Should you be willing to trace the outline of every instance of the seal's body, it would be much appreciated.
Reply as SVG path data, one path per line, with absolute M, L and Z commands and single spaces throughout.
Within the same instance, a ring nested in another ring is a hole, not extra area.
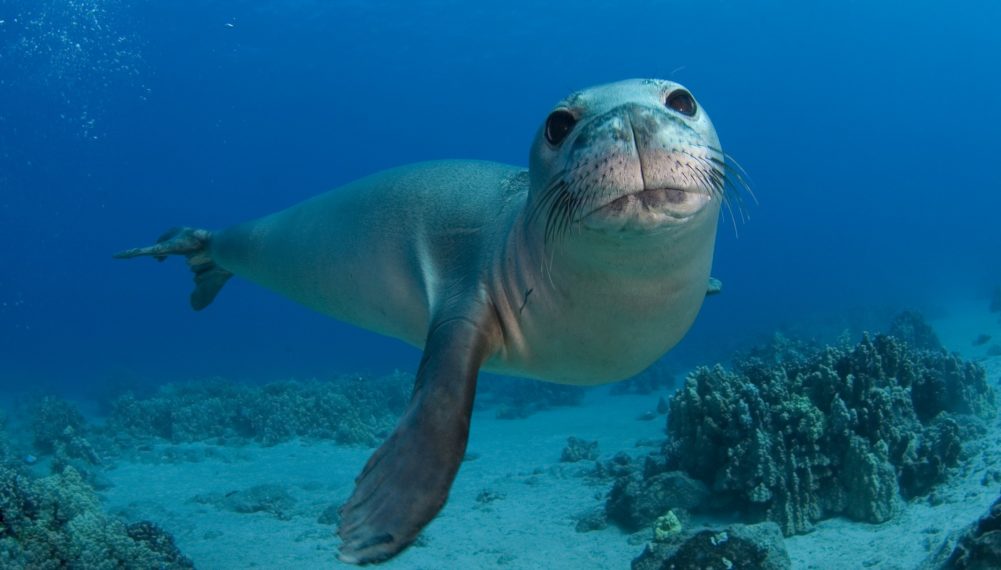
M 510 223 L 517 214 L 515 204 L 524 202 L 527 186 L 514 187 L 504 181 L 515 178 L 519 169 L 493 163 L 446 161 L 404 166 L 372 175 L 308 200 L 280 212 L 215 233 L 210 243 L 211 257 L 221 267 L 278 292 L 326 315 L 423 347 L 435 305 L 440 301 L 440 284 L 484 273 L 491 263 L 490 253 L 482 251 L 486 244 L 504 238 L 503 221 Z
M 470 280 L 493 305 L 503 332 L 503 343 L 483 367 L 491 371 L 572 384 L 595 384 L 619 380 L 641 371 L 674 345 L 691 325 L 705 295 L 712 255 L 716 215 L 706 211 L 709 223 L 689 225 L 631 252 L 628 238 L 609 250 L 610 262 L 626 266 L 631 255 L 645 260 L 632 271 L 607 274 L 596 260 L 581 265 L 560 252 L 549 252 L 528 242 L 542 240 L 525 231 L 529 185 L 525 169 L 494 163 L 471 161 L 442 161 L 401 167 L 370 176 L 277 213 L 215 233 L 210 242 L 210 257 L 220 266 L 330 316 L 423 348 L 430 322 L 448 289 L 442 285 Z
M 477 375 L 479 368 L 562 383 L 589 385 L 622 379 L 642 370 L 679 341 L 694 320 L 709 286 L 718 213 L 732 175 L 710 120 L 684 88 L 668 81 L 632 80 L 581 91 L 558 104 L 539 131 L 531 151 L 529 169 L 478 161 L 441 161 L 406 166 L 378 173 L 258 220 L 213 233 L 185 228 L 167 233 L 157 245 L 123 252 L 120 256 L 185 254 L 197 277 L 191 304 L 198 310 L 209 304 L 231 274 L 248 278 L 325 314 L 424 348 L 413 397 L 395 432 L 374 454 L 356 482 L 355 492 L 341 511 L 341 560 L 358 563 L 383 561 L 404 549 L 443 505 L 465 449 Z

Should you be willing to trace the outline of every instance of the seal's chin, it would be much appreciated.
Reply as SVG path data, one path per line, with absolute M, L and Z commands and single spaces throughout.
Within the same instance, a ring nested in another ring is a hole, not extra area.
M 700 189 L 664 188 L 652 188 L 624 194 L 590 211 L 581 218 L 581 222 L 585 228 L 605 232 L 645 232 L 662 227 L 684 224 L 708 207 L 712 200 L 711 194 Z

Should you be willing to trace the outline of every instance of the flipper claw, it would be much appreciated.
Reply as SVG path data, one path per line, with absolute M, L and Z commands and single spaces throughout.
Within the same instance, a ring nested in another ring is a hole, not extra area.
M 185 227 L 171 229 L 160 237 L 155 245 L 129 249 L 114 254 L 113 258 L 125 259 L 143 256 L 151 256 L 162 262 L 168 255 L 181 255 L 190 256 L 205 249 L 211 236 L 208 230 Z

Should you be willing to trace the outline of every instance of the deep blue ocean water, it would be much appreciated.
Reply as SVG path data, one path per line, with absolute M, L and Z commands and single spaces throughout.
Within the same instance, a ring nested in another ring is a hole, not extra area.
M 580 87 L 632 77 L 663 77 L 688 86 L 713 119 L 725 149 L 749 171 L 759 201 L 746 224 L 721 223 L 713 274 L 724 281 L 725 294 L 710 299 L 677 356 L 691 362 L 717 358 L 736 339 L 800 321 L 883 307 L 939 310 L 957 296 L 984 295 L 1001 280 L 999 210 L 1001 4 L 994 2 L 636 2 L 453 2 L 0 0 L 0 388 L 80 391 L 113 376 L 159 382 L 216 376 L 264 381 L 345 371 L 415 369 L 419 353 L 399 343 L 326 319 L 262 288 L 234 279 L 210 308 L 199 314 L 189 310 L 190 275 L 179 260 L 115 262 L 112 252 L 150 242 L 174 224 L 218 228 L 265 214 L 390 165 L 439 158 L 479 158 L 526 165 L 529 143 L 554 102 Z

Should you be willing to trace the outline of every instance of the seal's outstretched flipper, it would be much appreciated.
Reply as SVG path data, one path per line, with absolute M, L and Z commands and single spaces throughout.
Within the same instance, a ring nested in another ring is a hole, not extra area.
M 706 294 L 706 296 L 715 295 L 721 293 L 722 289 L 722 282 L 718 279 L 710 276 L 708 283 Z
M 344 562 L 363 565 L 390 559 L 410 545 L 424 527 L 443 507 L 465 452 L 479 367 L 494 349 L 494 326 L 462 318 L 452 318 L 438 323 L 429 332 L 411 401 L 393 433 L 372 456 L 357 479 L 354 493 L 340 510 L 341 520 L 338 533 L 342 541 L 339 558 Z
M 150 256 L 162 262 L 170 255 L 186 255 L 188 265 L 195 274 L 194 279 L 196 286 L 190 297 L 191 306 L 196 310 L 201 310 L 210 304 L 226 282 L 234 274 L 216 265 L 210 256 L 208 246 L 212 234 L 207 230 L 183 227 L 170 229 L 160 237 L 155 245 L 127 250 L 115 254 L 114 258 L 125 259 L 142 256 Z

